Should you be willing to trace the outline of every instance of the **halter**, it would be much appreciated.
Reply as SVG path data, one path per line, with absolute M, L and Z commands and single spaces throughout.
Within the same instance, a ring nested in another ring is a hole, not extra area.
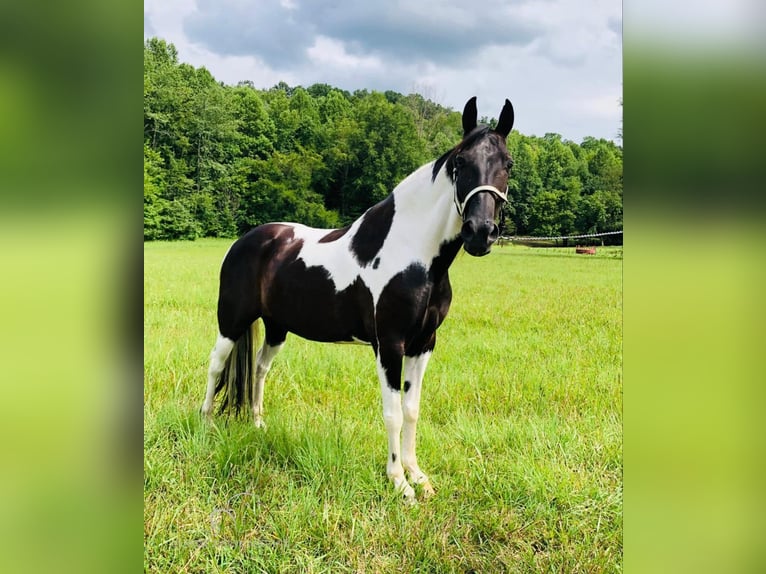
M 507 202 L 508 187 L 506 186 L 505 191 L 501 191 L 493 185 L 484 185 L 478 186 L 472 189 L 461 202 L 458 201 L 457 192 L 457 186 L 455 181 L 454 201 L 458 214 L 462 219 L 465 208 L 469 200 L 478 193 L 484 191 L 489 191 L 498 199 L 504 202 Z

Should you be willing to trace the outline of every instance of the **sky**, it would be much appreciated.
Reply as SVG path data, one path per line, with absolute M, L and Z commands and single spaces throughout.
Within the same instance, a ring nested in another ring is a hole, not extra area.
M 313 0 L 146 0 L 144 4 L 144 38 L 155 36 L 175 44 L 181 61 L 208 69 L 216 79 L 230 85 L 249 80 L 258 88 L 269 88 L 281 81 L 293 86 L 324 83 L 353 92 L 358 89 L 418 93 L 437 103 L 461 112 L 468 98 L 477 96 L 479 117 L 498 117 L 506 97 L 515 105 L 515 127 L 521 134 L 542 136 L 551 131 L 579 144 L 587 135 L 617 141 L 622 119 L 622 2 L 618 0 Z

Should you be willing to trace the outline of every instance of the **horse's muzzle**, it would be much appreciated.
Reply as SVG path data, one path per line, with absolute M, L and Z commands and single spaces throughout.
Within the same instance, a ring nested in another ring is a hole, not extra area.
M 474 256 L 482 256 L 489 253 L 492 245 L 499 238 L 499 231 L 498 227 L 493 221 L 488 219 L 478 223 L 472 219 L 468 218 L 464 223 L 461 229 L 461 237 L 464 243 L 464 247 L 467 252 Z

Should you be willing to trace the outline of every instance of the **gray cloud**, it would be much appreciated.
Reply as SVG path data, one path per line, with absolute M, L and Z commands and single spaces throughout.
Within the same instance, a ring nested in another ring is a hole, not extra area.
M 356 0 L 347 0 L 342 9 L 320 9 L 313 13 L 318 27 L 325 34 L 348 43 L 351 53 L 368 54 L 379 54 L 403 61 L 424 60 L 439 63 L 447 63 L 464 60 L 487 46 L 528 43 L 540 32 L 531 26 L 514 21 L 511 10 L 506 2 L 488 2 L 478 11 L 474 5 L 463 2 L 437 2 L 421 0 L 404 4 L 394 9 L 389 8 L 381 2 L 360 2 Z
M 197 0 L 197 11 L 189 15 L 184 22 L 184 30 L 189 39 L 205 46 L 213 52 L 223 55 L 249 55 L 258 57 L 274 68 L 290 68 L 305 58 L 305 51 L 313 42 L 314 31 L 311 25 L 301 18 L 301 14 L 297 11 L 286 8 L 275 0 L 265 1 L 254 0 L 246 5 L 242 2 L 226 0 Z
M 360 56 L 373 55 L 402 62 L 427 61 L 442 64 L 464 62 L 487 46 L 522 45 L 529 43 L 542 32 L 536 25 L 518 19 L 507 2 L 488 0 L 478 10 L 475 3 L 423 0 L 403 2 L 394 7 L 382 2 L 362 2 L 358 0 L 314 1 L 308 0 L 272 1 L 198 0 L 196 11 L 185 20 L 184 30 L 190 39 L 217 53 L 229 55 L 256 55 L 271 67 L 294 68 L 307 62 L 306 51 L 319 35 L 343 42 L 348 53 Z

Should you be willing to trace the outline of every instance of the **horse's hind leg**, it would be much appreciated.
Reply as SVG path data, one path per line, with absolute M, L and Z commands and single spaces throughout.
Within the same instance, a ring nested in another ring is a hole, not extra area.
M 253 411 L 254 423 L 256 427 L 264 427 L 263 416 L 263 398 L 265 379 L 271 367 L 272 361 L 281 349 L 286 338 L 286 331 L 276 326 L 268 320 L 264 320 L 266 331 L 263 344 L 256 355 L 256 371 L 253 396 Z
M 201 408 L 201 413 L 207 417 L 211 417 L 216 386 L 229 356 L 234 346 L 235 342 L 219 334 L 215 345 L 210 354 L 210 360 L 205 398 Z
M 253 411 L 254 423 L 256 427 L 264 427 L 263 416 L 263 398 L 265 378 L 271 368 L 271 364 L 274 358 L 281 349 L 282 344 L 272 346 L 265 340 L 256 357 L 256 371 L 252 407 Z

